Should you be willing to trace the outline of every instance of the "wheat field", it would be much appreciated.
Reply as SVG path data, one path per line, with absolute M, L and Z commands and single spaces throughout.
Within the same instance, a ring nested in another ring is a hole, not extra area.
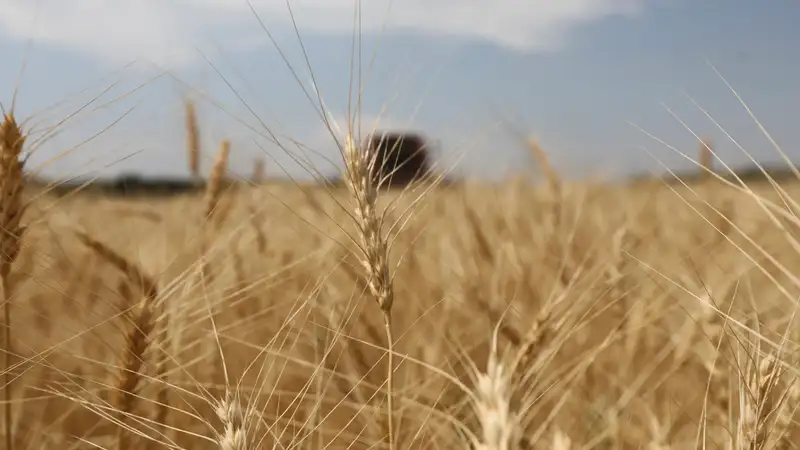
M 24 191 L 15 163 L 22 140 L 15 136 L 13 116 L 5 119 L 2 138 L 3 212 L 5 247 L 3 282 L 5 328 L 4 415 L 6 446 L 18 449 L 374 449 L 571 449 L 796 448 L 798 402 L 795 307 L 800 290 L 797 204 L 792 203 L 800 184 L 736 186 L 713 178 L 684 187 L 655 182 L 629 186 L 557 180 L 540 186 L 518 179 L 494 185 L 471 182 L 445 188 L 414 186 L 402 191 L 379 192 L 365 174 L 366 156 L 345 152 L 348 189 L 275 185 L 219 189 L 227 149 L 223 151 L 206 193 L 161 200 L 128 200 Z

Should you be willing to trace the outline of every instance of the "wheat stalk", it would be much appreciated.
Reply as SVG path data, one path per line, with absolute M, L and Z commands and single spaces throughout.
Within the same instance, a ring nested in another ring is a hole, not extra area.
M 511 410 L 511 402 L 513 370 L 506 365 L 498 353 L 497 344 L 497 332 L 494 331 L 490 351 L 485 372 L 478 372 L 475 389 L 475 409 L 482 433 L 482 439 L 474 444 L 476 450 L 515 450 L 520 440 L 520 432 L 518 416 Z
M 354 216 L 359 233 L 362 255 L 361 262 L 368 279 L 367 284 L 383 315 L 385 331 L 388 343 L 387 404 L 387 420 L 389 448 L 394 449 L 394 426 L 393 418 L 394 410 L 393 395 L 394 349 L 392 323 L 392 309 L 394 298 L 394 288 L 388 262 L 389 244 L 382 232 L 382 217 L 377 211 L 377 198 L 378 188 L 373 179 L 373 168 L 377 158 L 372 146 L 368 146 L 364 149 L 358 149 L 350 136 L 347 136 L 344 149 L 344 156 L 346 168 L 346 184 L 354 201 Z
M 265 162 L 262 157 L 254 160 L 252 179 L 251 180 L 254 184 L 259 185 L 263 184 L 266 179 L 266 167 Z
M 553 439 L 551 447 L 552 450 L 570 450 L 572 447 L 572 442 L 569 436 L 565 433 L 559 428 L 556 428 L 554 432 Z
M 699 160 L 701 167 L 701 177 L 705 178 L 711 175 L 711 173 L 713 170 L 713 157 L 712 144 L 709 139 L 704 139 L 700 141 L 699 152 Z
M 762 357 L 756 354 L 760 349 L 755 349 L 753 355 L 747 356 L 755 358 L 750 367 L 750 372 L 740 395 L 740 413 L 738 430 L 739 434 L 738 444 L 742 447 L 752 450 L 760 450 L 764 448 L 770 435 L 770 423 L 780 405 L 775 403 L 774 394 L 785 370 L 773 352 Z
M 115 405 L 117 409 L 117 419 L 121 425 L 118 429 L 117 440 L 117 450 L 126 450 L 130 447 L 128 441 L 128 435 L 124 426 L 126 417 L 133 412 L 135 408 L 145 353 L 150 345 L 149 339 L 155 327 L 156 321 L 156 300 L 158 296 L 158 291 L 156 283 L 136 265 L 106 245 L 84 233 L 78 231 L 77 236 L 86 246 L 126 275 L 130 284 L 135 284 L 143 290 L 143 297 L 135 307 L 131 318 L 132 324 L 126 338 L 126 349 L 120 357 L 120 372 L 117 380 Z
M 542 148 L 538 142 L 538 140 L 531 138 L 528 142 L 528 146 L 531 153 L 538 165 L 540 170 L 545 177 L 550 187 L 554 193 L 559 192 L 561 184 L 561 181 L 557 173 L 551 165 L 548 155 Z
M 159 349 L 155 373 L 158 380 L 158 388 L 156 396 L 156 407 L 155 422 L 160 428 L 162 435 L 167 429 L 167 423 L 169 419 L 170 409 L 169 405 L 170 401 L 168 386 L 169 381 L 168 374 L 168 363 L 169 359 L 166 351 L 166 347 L 165 343 L 170 341 L 170 312 L 163 304 L 160 313 L 162 314 L 161 329 L 161 335 L 160 340 L 162 344 Z M 157 442 L 151 441 L 149 446 L 153 448 Z
M 189 100 L 185 102 L 187 142 L 187 152 L 189 169 L 193 179 L 198 180 L 200 177 L 200 152 L 199 129 L 197 119 L 195 106 L 193 102 Z
M 230 142 L 227 140 L 223 140 L 220 145 L 220 148 L 217 155 L 209 178 L 209 182 L 206 188 L 205 201 L 205 217 L 209 219 L 214 216 L 221 199 L 223 181 L 227 172 L 229 154 L 230 152 Z
M 775 446 L 776 450 L 788 450 L 796 445 L 791 440 L 792 429 L 795 422 L 794 419 L 798 405 L 800 405 L 800 383 L 796 376 L 787 372 L 787 386 L 783 396 L 781 407 L 776 418 L 776 428 L 779 435 Z
M 204 201 L 204 209 L 203 234 L 199 244 L 201 253 L 200 272 L 205 280 L 212 281 L 215 276 L 211 269 L 210 263 L 208 260 L 208 234 L 213 225 L 220 226 L 226 214 L 225 205 L 221 204 L 223 189 L 223 181 L 227 172 L 228 159 L 230 151 L 230 142 L 227 140 L 223 140 L 220 145 L 219 149 L 206 186 Z M 229 202 L 227 206 L 233 206 Z
M 217 404 L 214 411 L 222 423 L 223 427 L 223 432 L 218 434 L 217 438 L 220 450 L 248 450 L 246 428 L 246 415 L 242 408 L 238 395 L 234 395 L 228 390 L 224 399 Z
M 12 376 L 10 372 L 12 350 L 11 337 L 11 286 L 9 282 L 9 274 L 20 250 L 22 235 L 25 229 L 20 223 L 21 217 L 25 209 L 22 198 L 23 184 L 23 169 L 24 161 L 20 160 L 25 138 L 12 113 L 8 113 L 0 126 L 0 194 L 2 198 L 0 205 L 0 272 L 4 317 L 4 354 L 3 358 L 4 402 L 4 428 L 6 448 L 12 450 L 14 444 L 12 434 Z
M 253 203 L 248 203 L 247 207 L 249 215 L 248 217 L 250 226 L 253 230 L 256 236 L 256 248 L 260 256 L 266 255 L 267 249 L 267 239 L 262 227 L 264 220 L 264 213 L 263 209 L 257 209 Z

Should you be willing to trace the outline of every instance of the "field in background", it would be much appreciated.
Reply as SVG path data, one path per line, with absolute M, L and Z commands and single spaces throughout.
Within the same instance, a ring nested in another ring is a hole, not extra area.
M 792 244 L 799 229 L 794 213 L 772 219 L 757 200 L 774 201 L 773 213 L 791 211 L 767 183 L 740 191 L 709 179 L 690 188 L 651 183 L 631 187 L 560 183 L 534 188 L 513 180 L 496 187 L 470 183 L 425 194 L 405 223 L 406 211 L 420 192 L 392 191 L 378 197 L 378 212 L 388 205 L 387 224 L 402 222 L 389 254 L 394 286 L 394 446 L 401 449 L 676 448 L 794 448 L 800 437 L 795 412 L 798 402 L 795 310 L 800 253 Z M 16 448 L 94 448 L 118 448 L 119 419 L 160 443 L 126 432 L 131 448 L 262 448 L 266 449 L 387 448 L 386 343 L 382 319 L 348 235 L 356 237 L 349 192 L 277 185 L 238 189 L 221 195 L 217 213 L 205 221 L 207 201 L 201 194 L 161 199 L 123 199 L 46 195 L 35 198 L 23 221 L 30 225 L 12 275 L 14 374 Z M 157 311 L 133 397 L 120 394 L 133 353 L 128 353 L 139 336 L 142 295 L 157 289 Z M 235 393 L 251 413 L 212 407 Z M 784 184 L 791 198 L 797 195 L 800 183 Z M 251 444 L 224 447 L 245 435 Z M 127 419 L 117 414 L 127 404 Z

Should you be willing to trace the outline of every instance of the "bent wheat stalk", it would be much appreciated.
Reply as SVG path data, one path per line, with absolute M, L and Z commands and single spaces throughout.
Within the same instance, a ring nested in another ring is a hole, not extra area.
M 82 232 L 78 232 L 77 236 L 83 244 L 125 274 L 129 283 L 142 289 L 143 295 L 129 317 L 132 324 L 126 336 L 126 349 L 120 356 L 120 372 L 117 380 L 115 405 L 118 413 L 117 419 L 119 424 L 117 431 L 117 450 L 125 450 L 130 448 L 127 431 L 125 425 L 127 416 L 133 413 L 137 402 L 146 350 L 150 347 L 150 340 L 156 325 L 156 303 L 158 296 L 158 289 L 155 281 L 136 265 L 103 243 Z

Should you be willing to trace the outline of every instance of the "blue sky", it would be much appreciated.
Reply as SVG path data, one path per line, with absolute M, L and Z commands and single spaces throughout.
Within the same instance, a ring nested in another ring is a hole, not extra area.
M 711 62 L 733 85 L 789 156 L 797 160 L 800 61 L 798 57 L 800 5 L 791 0 L 757 2 L 742 0 L 527 0 L 393 0 L 371 0 L 362 5 L 363 102 L 360 116 L 365 132 L 380 118 L 381 129 L 396 127 L 421 131 L 438 142 L 438 159 L 443 169 L 457 162 L 456 173 L 495 178 L 528 168 L 531 160 L 521 140 L 504 123 L 512 123 L 517 132 L 537 136 L 556 166 L 566 175 L 615 175 L 661 169 L 651 153 L 675 170 L 690 166 L 678 155 L 627 123 L 631 122 L 694 157 L 697 141 L 663 106 L 667 106 L 697 134 L 712 138 L 721 157 L 731 165 L 745 164 L 746 158 L 692 102 L 696 101 L 743 146 L 765 164 L 781 159 L 707 61 Z M 23 60 L 29 55 L 16 101 L 16 113 L 33 132 L 32 143 L 55 124 L 69 117 L 54 136 L 37 146 L 30 163 L 48 176 L 61 177 L 139 171 L 151 174 L 187 174 L 181 100 L 188 95 L 198 100 L 206 171 L 221 138 L 232 140 L 232 170 L 248 176 L 254 158 L 265 158 L 271 174 L 308 177 L 292 158 L 306 159 L 319 170 L 330 174 L 339 158 L 332 140 L 302 89 L 311 90 L 311 82 L 285 0 L 249 0 L 299 76 L 295 79 L 245 0 L 71 0 L 16 1 L 0 0 L 0 52 L 5 56 L 0 72 L 0 100 L 8 108 Z M 333 118 L 346 127 L 353 27 L 354 0 L 289 0 L 319 90 Z M 280 138 L 286 150 L 268 141 L 266 127 Z M 285 136 L 303 144 L 300 149 Z

